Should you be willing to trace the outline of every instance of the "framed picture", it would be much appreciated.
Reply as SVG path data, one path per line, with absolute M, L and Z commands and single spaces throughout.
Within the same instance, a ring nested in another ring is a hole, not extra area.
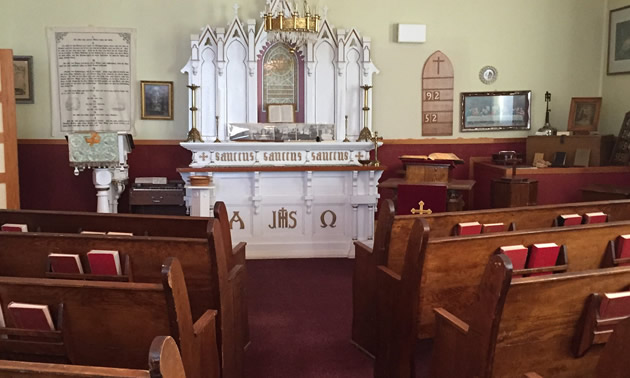
M 461 131 L 513 130 L 525 130 L 530 129 L 530 114 L 531 91 L 508 91 L 504 92 L 461 92 Z
M 267 121 L 270 123 L 282 122 L 291 123 L 295 122 L 295 108 L 294 104 L 288 103 L 290 104 L 267 104 Z
M 173 82 L 167 81 L 141 81 L 141 119 L 166 120 L 173 120 Z
M 33 68 L 33 56 L 13 56 L 13 63 L 14 76 L 15 98 L 17 104 L 30 104 L 34 103 L 33 80 L 33 76 L 32 72 Z
M 615 74 L 630 73 L 630 6 L 621 8 L 610 11 L 609 22 L 608 55 L 608 66 L 607 73 L 610 75 Z
M 598 126 L 602 97 L 575 97 L 571 99 L 567 131 L 596 131 Z

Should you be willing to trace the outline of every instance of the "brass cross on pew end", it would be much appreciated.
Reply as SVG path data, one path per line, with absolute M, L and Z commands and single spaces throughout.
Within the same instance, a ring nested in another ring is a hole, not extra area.
M 419 204 L 419 209 L 415 209 L 413 208 L 411 209 L 411 213 L 415 215 L 416 214 L 422 214 L 420 215 L 427 214 L 432 214 L 432 210 L 430 209 L 424 209 L 424 201 L 421 201 L 417 204 Z

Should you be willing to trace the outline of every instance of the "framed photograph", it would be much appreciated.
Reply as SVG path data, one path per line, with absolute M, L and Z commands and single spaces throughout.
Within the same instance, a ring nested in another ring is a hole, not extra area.
M 626 73 L 630 73 L 630 6 L 616 9 L 610 11 L 609 22 L 608 55 L 608 67 L 607 72 L 609 75 Z
M 567 131 L 596 131 L 598 126 L 602 97 L 591 97 L 587 98 L 575 97 L 571 99 Z
M 295 108 L 294 104 L 288 103 L 290 104 L 267 104 L 267 114 L 268 122 L 271 123 L 283 122 L 288 123 L 295 123 Z
M 525 130 L 530 129 L 530 115 L 531 91 L 508 91 L 504 92 L 461 92 L 461 131 L 513 130 Z
M 173 82 L 169 81 L 141 81 L 141 119 L 164 120 L 173 120 Z
M 15 91 L 15 99 L 17 104 L 30 104 L 34 103 L 33 80 L 33 56 L 14 56 L 13 59 L 14 83 Z

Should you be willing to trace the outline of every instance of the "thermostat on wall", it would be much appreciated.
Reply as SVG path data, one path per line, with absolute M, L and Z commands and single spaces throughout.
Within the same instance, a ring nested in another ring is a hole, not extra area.
M 426 42 L 426 25 L 422 24 L 398 24 L 398 37 L 397 42 L 402 43 L 422 43 Z

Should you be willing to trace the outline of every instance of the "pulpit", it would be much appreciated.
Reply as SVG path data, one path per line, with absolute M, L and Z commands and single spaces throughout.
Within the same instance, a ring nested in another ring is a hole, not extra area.
M 392 189 L 396 192 L 394 196 L 398 214 L 410 214 L 409 210 L 400 210 L 398 204 L 407 208 L 409 204 L 417 205 L 418 201 L 424 201 L 426 206 L 434 212 L 445 211 L 462 211 L 465 205 L 462 192 L 469 192 L 474 184 L 474 180 L 457 180 L 452 178 L 452 170 L 457 165 L 464 162 L 452 153 L 435 153 L 428 156 L 404 155 L 400 157 L 405 167 L 404 178 L 390 178 L 379 184 L 379 188 L 386 189 Z M 444 203 L 436 203 L 437 198 L 442 198 L 442 191 L 444 195 Z M 428 186 L 423 190 L 419 190 L 420 186 Z M 401 193 L 402 186 L 409 186 L 404 188 Z M 412 185 L 416 185 L 415 190 Z
M 118 199 L 124 190 L 128 180 L 128 172 L 127 155 L 134 147 L 132 135 L 126 133 L 106 132 L 101 133 L 93 132 L 84 133 L 80 132 L 67 135 L 70 167 L 74 167 L 74 174 L 77 175 L 87 168 L 92 168 L 93 183 L 97 192 L 97 213 L 118 213 Z

